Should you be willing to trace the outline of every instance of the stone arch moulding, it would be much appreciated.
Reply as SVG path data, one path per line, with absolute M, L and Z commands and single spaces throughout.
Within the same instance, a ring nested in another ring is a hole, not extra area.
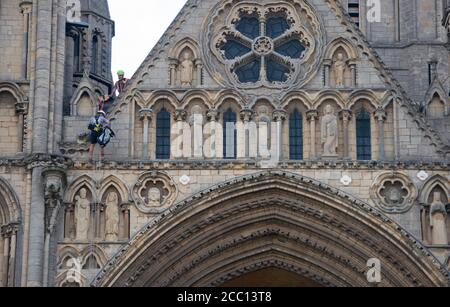
M 365 275 L 367 260 L 376 257 L 382 261 L 384 268 L 381 286 L 450 286 L 450 274 L 436 258 L 410 234 L 393 221 L 369 205 L 341 191 L 309 178 L 281 171 L 268 171 L 241 177 L 213 186 L 175 205 L 144 228 L 112 259 L 93 281 L 93 286 L 217 286 L 226 281 L 253 271 L 258 268 L 273 267 L 280 268 L 310 279 L 324 286 L 369 286 Z
M 420 196 L 419 200 L 421 204 L 426 204 L 428 203 L 428 199 L 433 189 L 439 186 L 448 194 L 446 195 L 450 195 L 450 180 L 440 175 L 435 175 L 428 179 L 426 182 L 423 186 L 420 192 Z
M 0 211 L 6 216 L 0 216 L 0 226 L 4 226 L 10 224 L 21 224 L 22 214 L 20 203 L 16 193 L 10 184 L 4 179 L 0 176 L 0 197 L 2 197 L 6 203 L 3 209 L 0 202 Z
M 359 59 L 359 55 L 358 54 L 357 49 L 351 42 L 346 39 L 342 37 L 340 37 L 335 39 L 331 42 L 329 44 L 325 55 L 325 59 L 332 59 L 338 49 L 341 48 L 346 52 L 348 57 L 349 57 L 349 60 L 355 61 Z
M 389 172 L 379 175 L 375 180 L 375 182 L 370 189 L 371 197 L 377 206 L 384 212 L 391 214 L 398 214 L 408 212 L 414 205 L 418 197 L 418 189 L 407 175 L 397 172 Z
M 182 51 L 187 48 L 189 48 L 193 53 L 193 55 L 195 59 L 199 59 L 200 57 L 200 50 L 198 45 L 196 41 L 190 37 L 186 37 L 182 39 L 170 50 L 169 54 L 169 58 L 172 59 L 178 59 L 181 55 Z

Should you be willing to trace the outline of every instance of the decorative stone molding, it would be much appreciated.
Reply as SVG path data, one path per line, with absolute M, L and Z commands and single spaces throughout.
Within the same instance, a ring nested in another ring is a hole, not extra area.
M 142 212 L 148 214 L 152 214 L 161 213 L 167 210 L 171 206 L 178 196 L 178 190 L 175 183 L 173 181 L 169 176 L 162 172 L 152 171 L 153 172 L 148 172 L 141 175 L 133 188 L 133 198 L 138 209 Z
M 281 2 L 274 4 L 262 4 L 256 1 L 252 2 L 240 3 L 235 0 L 222 0 L 214 7 L 206 22 L 207 27 L 203 34 L 202 45 L 206 68 L 220 85 L 233 86 L 250 90 L 260 88 L 282 88 L 298 86 L 307 82 L 319 68 L 319 55 L 324 45 L 323 27 L 319 21 L 314 9 L 303 1 L 296 1 L 295 6 L 287 2 Z M 251 83 L 241 83 L 233 69 L 252 57 L 259 57 L 263 59 L 269 55 L 276 58 L 281 63 L 285 64 L 290 71 L 286 81 L 282 82 L 270 82 L 266 76 L 264 64 L 261 66 L 259 82 Z M 290 25 L 289 29 L 279 37 L 273 38 L 266 35 L 264 26 L 271 13 L 285 16 L 287 21 Z M 254 15 L 259 21 L 261 30 L 258 36 L 253 40 L 244 35 L 235 27 L 243 15 Z M 300 58 L 293 58 L 273 52 L 279 45 L 293 39 L 298 40 L 306 48 Z M 237 41 L 248 48 L 249 52 L 243 56 L 232 59 L 226 59 L 221 48 L 230 38 Z
M 351 246 L 355 248 L 355 242 L 364 242 L 364 250 L 369 249 L 379 257 L 389 259 L 391 266 L 387 277 L 382 280 L 388 284 L 404 283 L 409 285 L 420 286 L 436 283 L 444 286 L 450 284 L 450 274 L 444 267 L 419 241 L 393 221 L 371 206 L 354 198 L 342 191 L 309 178 L 282 171 L 269 171 L 235 178 L 202 191 L 171 207 L 170 211 L 154 219 L 125 247 L 116 255 L 94 281 L 94 286 L 117 285 L 131 286 L 146 285 L 186 285 L 198 281 L 198 285 L 204 285 L 206 272 L 202 269 L 212 269 L 206 262 L 221 263 L 227 258 L 221 258 L 225 253 L 233 253 L 232 245 L 243 245 L 246 237 L 255 243 L 266 236 L 266 232 L 257 232 L 252 236 L 249 228 L 246 236 L 234 237 L 233 231 L 214 233 L 215 225 L 241 227 L 243 222 L 250 226 L 247 212 L 258 213 L 258 217 L 263 217 L 264 213 L 273 218 L 270 213 L 273 209 L 282 220 L 284 215 L 292 223 L 294 214 L 300 219 L 307 218 L 315 227 L 321 224 L 336 227 L 333 231 L 346 233 L 340 238 L 352 237 Z M 317 236 L 306 236 L 305 241 L 295 235 L 290 227 L 280 229 L 281 222 L 272 228 L 268 225 L 267 234 L 272 242 L 286 243 L 286 233 L 294 243 L 288 246 L 304 252 L 306 244 L 311 244 L 308 248 L 328 257 L 336 259 L 335 263 L 345 263 L 343 272 L 349 276 L 362 276 L 361 283 L 367 283 L 364 277 L 365 262 L 359 265 L 345 260 L 344 255 L 338 256 L 329 243 L 325 243 Z M 213 242 L 211 247 L 198 248 L 192 257 L 179 249 L 191 248 L 189 242 L 197 242 L 199 236 L 205 236 Z M 328 211 L 343 205 L 342 212 L 359 212 L 345 216 L 358 219 L 350 220 Z M 298 193 L 313 201 L 298 203 L 296 195 L 287 196 L 291 193 Z M 166 265 L 161 262 L 155 267 L 157 259 L 164 259 L 171 264 L 169 271 L 161 269 Z M 169 224 L 173 232 L 162 234 L 157 230 Z M 267 195 L 260 195 L 269 188 L 277 187 L 278 193 Z M 210 277 L 216 280 L 228 275 L 212 271 Z M 406 245 L 412 249 L 410 253 L 404 254 L 405 249 L 399 247 Z M 324 202 L 328 198 L 334 205 L 328 206 Z M 141 259 L 136 253 L 138 245 L 141 252 Z M 188 258 L 177 262 L 179 256 Z M 187 220 L 191 223 L 185 226 L 182 222 Z M 364 223 L 364 230 L 360 229 L 360 223 Z M 133 266 L 133 272 L 125 270 Z M 247 194 L 255 197 L 248 199 Z M 277 261 L 277 257 L 268 258 Z M 170 236 L 169 241 L 163 236 Z M 196 273 L 203 274 L 203 278 Z
M 372 199 L 380 209 L 387 213 L 394 214 L 405 213 L 411 209 L 418 197 L 418 190 L 409 177 L 399 172 L 391 172 L 379 175 L 371 189 L 371 197 Z
M 46 228 L 49 233 L 53 233 L 56 225 L 56 221 L 60 210 L 62 206 L 63 194 L 66 184 L 66 173 L 65 169 L 57 167 L 48 167 L 43 170 L 42 174 L 44 187 L 44 196 L 46 208 L 45 218 L 46 222 Z

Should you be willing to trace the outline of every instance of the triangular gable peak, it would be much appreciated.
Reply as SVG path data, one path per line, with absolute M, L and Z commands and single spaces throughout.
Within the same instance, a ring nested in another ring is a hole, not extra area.
M 430 140 L 431 145 L 435 147 L 437 153 L 444 156 L 450 153 L 450 147 L 445 144 L 438 133 L 431 128 L 423 114 L 419 111 L 421 106 L 412 101 L 400 83 L 396 79 L 393 74 L 367 40 L 364 35 L 352 20 L 340 2 L 336 0 L 323 0 L 328 6 L 331 11 L 334 12 L 341 25 L 345 27 L 345 36 L 351 45 L 356 46 L 360 54 L 364 55 L 373 66 L 388 92 L 390 92 L 393 99 L 409 116 L 426 138 Z M 160 54 L 169 54 L 169 48 L 173 43 L 173 39 L 182 28 L 184 24 L 195 11 L 201 3 L 201 1 L 195 0 L 189 0 L 182 9 L 163 36 L 152 50 L 143 63 L 131 79 L 126 91 L 122 93 L 110 112 L 112 117 L 116 117 L 129 102 L 134 101 L 139 90 L 138 88 L 142 83 L 149 71 L 160 59 Z

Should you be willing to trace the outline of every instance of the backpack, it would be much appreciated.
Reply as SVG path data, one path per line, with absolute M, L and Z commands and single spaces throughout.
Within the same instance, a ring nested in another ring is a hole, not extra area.
M 110 143 L 111 139 L 115 137 L 115 133 L 109 128 L 105 128 L 102 133 L 98 138 L 98 144 L 103 147 L 105 147 Z
M 97 133 L 101 131 L 101 127 L 98 121 L 98 118 L 97 117 L 95 118 L 96 122 L 95 124 L 90 123 L 88 126 L 88 128 L 90 131 L 97 132 Z

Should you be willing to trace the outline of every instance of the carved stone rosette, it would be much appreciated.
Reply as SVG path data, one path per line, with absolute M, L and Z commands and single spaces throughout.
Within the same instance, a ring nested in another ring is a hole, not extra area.
M 418 190 L 409 177 L 401 173 L 395 172 L 391 172 L 382 174 L 376 179 L 374 184 L 371 188 L 371 198 L 382 211 L 392 214 L 398 214 L 407 212 L 411 209 L 418 197 Z
M 174 202 L 177 198 L 178 194 L 178 190 L 175 183 L 173 181 L 166 173 L 153 171 L 152 172 L 148 172 L 141 175 L 133 188 L 133 198 L 138 209 L 142 212 L 148 214 L 158 214 L 167 210 Z

